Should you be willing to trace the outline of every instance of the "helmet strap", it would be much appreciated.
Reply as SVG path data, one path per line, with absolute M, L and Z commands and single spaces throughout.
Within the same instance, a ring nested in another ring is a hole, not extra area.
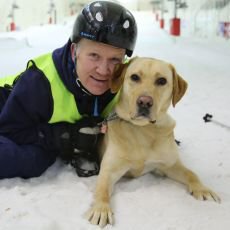
M 76 83 L 79 88 L 85 93 L 88 95 L 92 96 L 92 94 L 86 89 L 85 88 L 82 84 L 78 76 L 77 75 L 76 73 Z

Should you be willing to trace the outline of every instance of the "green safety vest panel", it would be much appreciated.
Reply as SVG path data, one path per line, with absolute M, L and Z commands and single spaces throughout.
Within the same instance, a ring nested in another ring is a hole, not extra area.
M 74 96 L 66 87 L 63 83 L 56 69 L 52 58 L 52 54 L 50 53 L 38 57 L 33 60 L 35 63 L 38 69 L 42 71 L 49 81 L 50 83 L 52 94 L 54 104 L 53 109 L 53 113 L 49 123 L 64 122 L 74 123 L 82 118 L 82 115 L 79 113 Z M 113 109 L 119 97 L 119 92 L 108 104 L 100 115 L 105 118 L 109 115 Z M 14 80 L 18 75 L 13 76 L 9 76 L 5 78 L 0 78 L 0 86 L 4 86 L 6 84 L 12 85 Z M 29 62 L 28 67 L 32 66 L 34 62 Z
M 14 82 L 14 80 L 21 74 L 15 74 L 17 75 L 12 75 L 4 77 L 0 77 L 0 87 L 4 87 L 6 85 L 12 86 Z

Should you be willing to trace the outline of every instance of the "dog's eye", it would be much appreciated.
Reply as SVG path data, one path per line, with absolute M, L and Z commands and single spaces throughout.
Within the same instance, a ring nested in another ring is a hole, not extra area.
M 161 86 L 166 84 L 167 82 L 166 78 L 162 77 L 161 77 L 157 79 L 155 83 L 157 85 L 161 85 Z
M 134 74 L 132 74 L 130 78 L 131 78 L 132 81 L 139 82 L 140 81 L 140 77 L 138 75 Z

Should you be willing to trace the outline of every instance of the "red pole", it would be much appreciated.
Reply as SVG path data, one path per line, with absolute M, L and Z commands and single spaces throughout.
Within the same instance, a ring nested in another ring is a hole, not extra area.
M 10 31 L 15 31 L 16 30 L 16 26 L 14 22 L 11 22 L 10 25 Z
M 180 18 L 172 18 L 170 22 L 170 34 L 175 36 L 179 36 L 180 34 Z
M 160 28 L 162 28 L 163 30 L 164 26 L 164 19 L 160 19 Z

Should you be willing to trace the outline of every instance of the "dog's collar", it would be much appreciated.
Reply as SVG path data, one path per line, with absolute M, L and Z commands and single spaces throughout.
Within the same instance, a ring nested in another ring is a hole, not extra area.
M 118 119 L 128 122 L 130 122 L 122 118 L 120 118 L 116 112 L 114 112 L 112 113 L 106 118 L 101 122 L 100 121 L 97 125 L 100 129 L 99 128 L 101 134 L 102 133 L 106 133 L 107 131 L 108 124 L 107 123 L 114 120 Z M 157 122 L 155 121 L 150 121 L 151 124 L 155 124 Z
M 106 118 L 101 122 L 100 122 L 96 125 L 98 126 L 100 131 L 98 132 L 101 133 L 105 134 L 107 131 L 108 124 L 107 123 L 111 121 L 119 118 L 117 114 L 117 113 L 114 112 L 112 113 Z
M 98 123 L 98 126 L 104 125 L 108 124 L 106 123 L 109 122 L 113 120 L 120 118 L 119 117 L 116 112 L 111 113 L 107 118 L 106 118 L 101 122 Z
M 119 117 L 116 112 L 114 112 L 110 114 L 105 120 L 107 122 L 114 120 L 119 118 Z

